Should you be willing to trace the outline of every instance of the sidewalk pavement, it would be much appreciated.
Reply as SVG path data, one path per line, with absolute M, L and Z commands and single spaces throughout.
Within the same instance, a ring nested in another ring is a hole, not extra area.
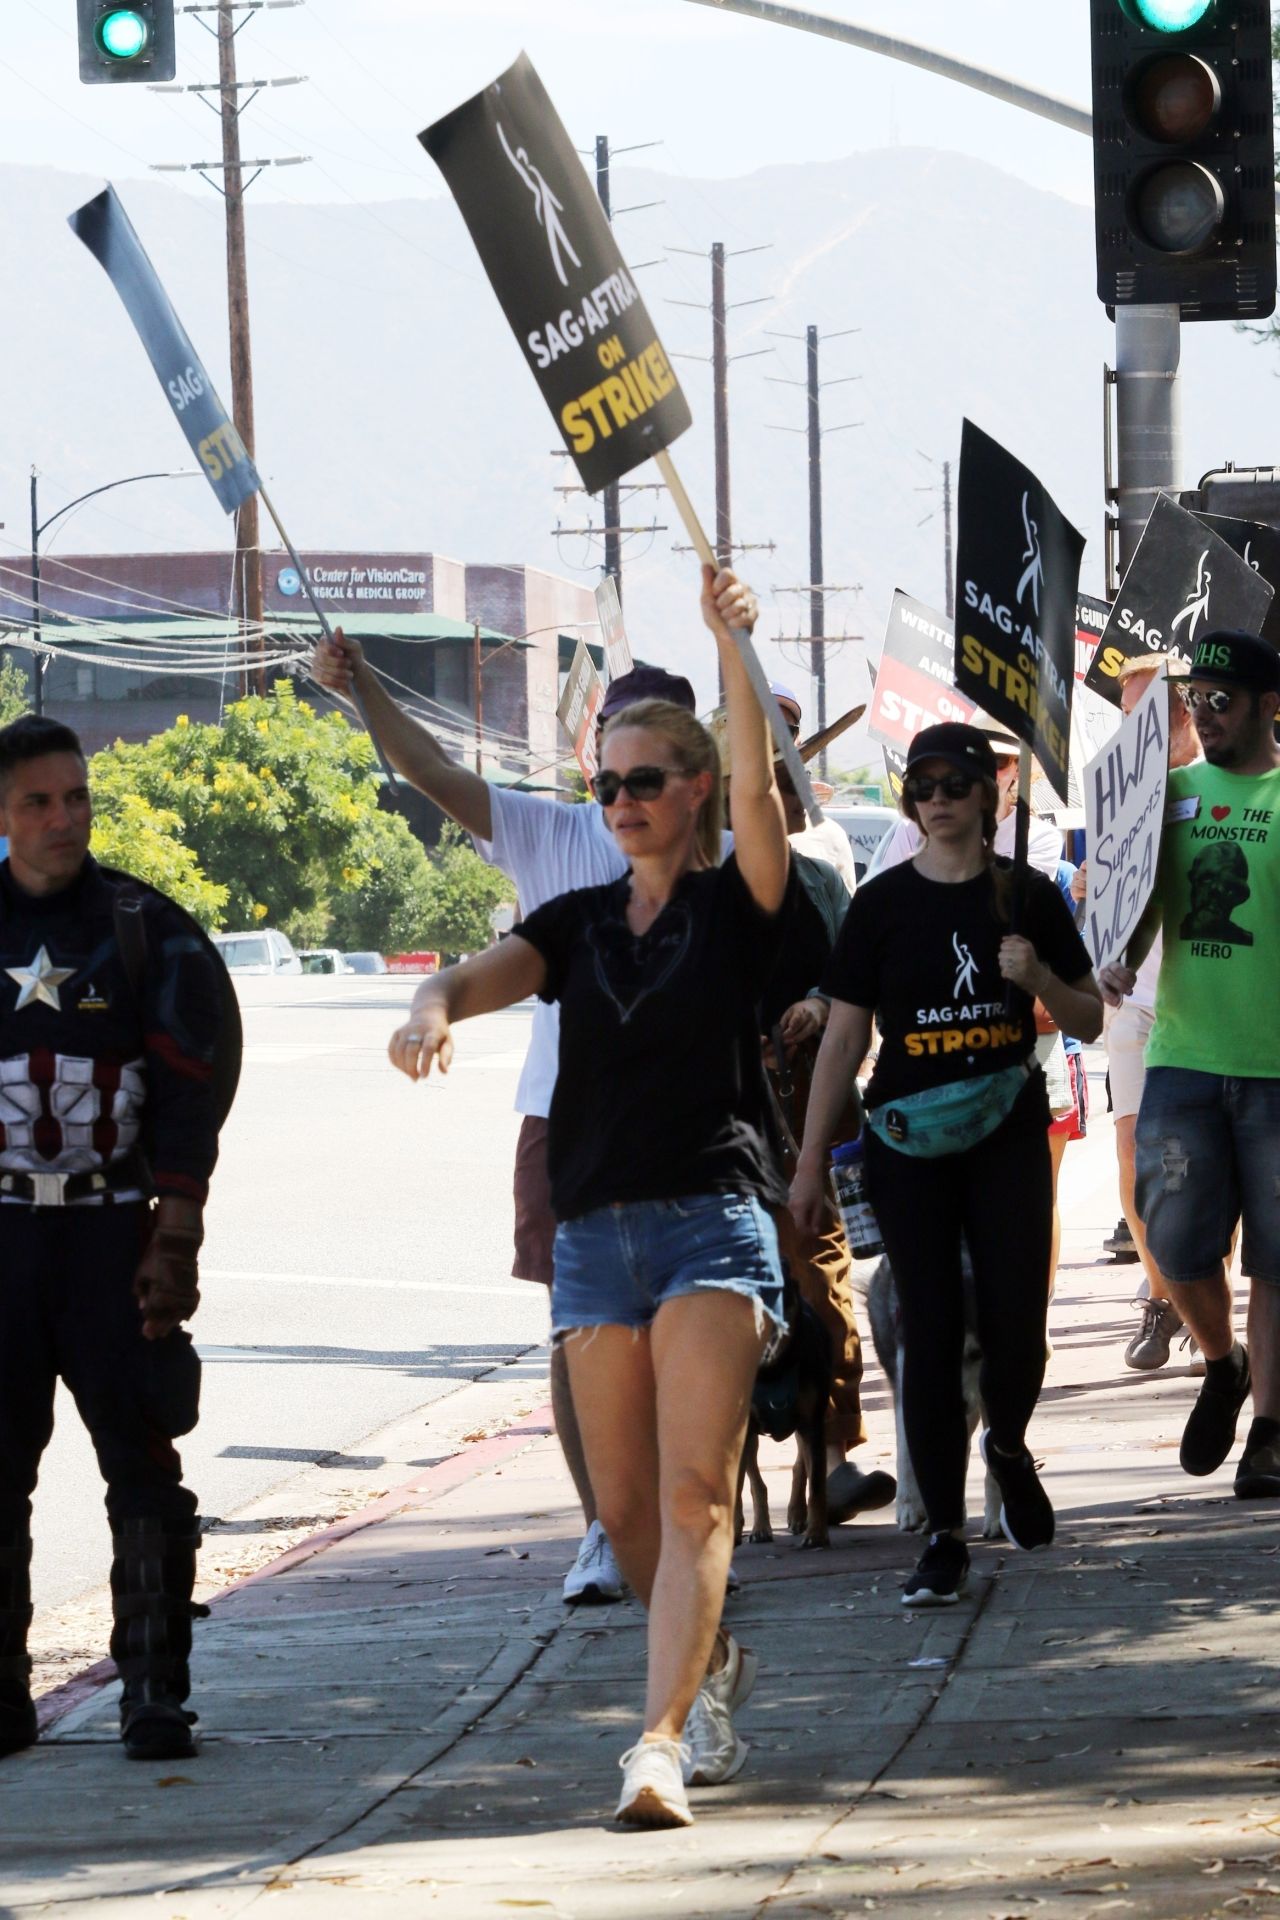
M 560 1581 L 577 1535 L 571 1493 L 545 1413 L 467 1449 L 225 1595 L 197 1631 L 195 1669 L 203 1742 L 198 1760 L 155 1769 L 126 1763 L 116 1741 L 114 1687 L 86 1680 L 50 1699 L 57 1716 L 40 1748 L 0 1763 L 0 1914 L 210 1920 L 276 1908 L 299 1920 L 427 1914 L 481 1920 L 522 1910 L 585 1920 L 651 1920 L 651 1916 L 946 1916 L 946 1920 L 1112 1915 L 1158 1920 L 1280 1913 L 1280 1680 L 1274 1665 L 1280 1512 L 1233 1499 L 1229 1468 L 1201 1483 L 1180 1474 L 1177 1439 L 1196 1387 L 1182 1358 L 1153 1378 L 1122 1367 L 1136 1268 L 1097 1264 L 1116 1211 L 1105 1121 L 1066 1169 L 1064 1259 L 1050 1324 L 1056 1348 L 1033 1437 L 1060 1520 L 1055 1546 L 1032 1556 L 977 1542 L 970 1596 L 953 1609 L 909 1614 L 898 1596 L 919 1544 L 896 1533 L 891 1512 L 839 1529 L 829 1553 L 800 1553 L 789 1538 L 741 1548 L 728 1624 L 761 1655 L 760 1683 L 738 1720 L 752 1757 L 730 1786 L 693 1792 L 696 1826 L 676 1833 L 626 1834 L 611 1826 L 620 1754 L 638 1733 L 644 1653 L 643 1615 L 633 1603 L 573 1613 L 560 1603 Z M 862 1463 L 892 1465 L 888 1394 L 873 1362 L 866 1391 L 873 1438 Z M 776 1521 L 785 1510 L 786 1450 L 764 1448 Z M 974 1463 L 969 1510 L 980 1527 L 982 1485 Z

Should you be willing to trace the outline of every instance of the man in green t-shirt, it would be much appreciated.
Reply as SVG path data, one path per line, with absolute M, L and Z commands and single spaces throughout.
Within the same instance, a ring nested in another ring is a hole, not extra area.
M 1155 1262 L 1174 1286 L 1178 1308 L 1206 1357 L 1205 1379 L 1182 1436 L 1180 1463 L 1193 1476 L 1215 1472 L 1233 1447 L 1240 1408 L 1252 1389 L 1255 1415 L 1234 1479 L 1241 1498 L 1280 1497 L 1280 1038 L 1275 989 L 1280 973 L 1280 755 L 1275 732 L 1280 700 L 1280 652 L 1256 635 L 1214 630 L 1198 641 L 1189 677 L 1177 690 L 1192 712 L 1204 754 L 1204 762 L 1170 772 L 1157 890 L 1122 964 L 1102 968 L 1098 981 L 1112 1005 L 1128 992 L 1159 928 L 1164 942 L 1136 1136 L 1137 1201 Z M 1242 1272 L 1251 1279 L 1247 1349 L 1234 1338 L 1227 1265 L 1237 1224 L 1242 1224 Z

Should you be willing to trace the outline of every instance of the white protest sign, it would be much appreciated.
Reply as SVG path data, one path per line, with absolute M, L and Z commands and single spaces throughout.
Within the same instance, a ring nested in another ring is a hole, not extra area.
M 1088 870 L 1086 914 L 1083 936 L 1096 968 L 1123 959 L 1126 946 L 1153 892 L 1165 805 L 1169 746 L 1169 682 L 1163 670 L 1150 676 L 1151 683 L 1132 712 L 1084 770 Z
M 595 599 L 605 652 L 606 676 L 609 682 L 632 671 L 634 663 L 625 628 L 615 577 L 607 574 L 595 588 Z
M 597 771 L 596 739 L 597 721 L 604 697 L 604 685 L 584 642 L 579 640 L 564 690 L 557 708 L 558 717 L 568 734 L 584 777 L 589 783 Z

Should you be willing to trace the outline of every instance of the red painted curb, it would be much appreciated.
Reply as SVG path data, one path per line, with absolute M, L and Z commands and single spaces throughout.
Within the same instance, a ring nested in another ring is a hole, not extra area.
M 497 1434 L 460 1450 L 360 1511 L 314 1534 L 263 1567 L 220 1590 L 207 1604 L 214 1608 L 234 1594 L 284 1573 L 320 1554 L 334 1544 L 403 1512 L 421 1509 L 446 1492 L 485 1471 L 552 1430 L 550 1404 L 532 1411 L 525 1419 Z M 43 1735 L 61 1718 L 117 1677 L 114 1662 L 107 1660 L 98 1662 L 41 1696 L 36 1703 L 40 1731 Z

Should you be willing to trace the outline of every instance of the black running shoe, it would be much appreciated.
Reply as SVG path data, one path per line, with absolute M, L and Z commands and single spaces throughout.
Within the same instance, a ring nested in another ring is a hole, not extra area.
M 1002 1498 L 1000 1524 L 1007 1540 L 1016 1547 L 1028 1551 L 1050 1544 L 1054 1538 L 1055 1518 L 1051 1503 L 1039 1479 L 1034 1460 L 1025 1446 L 1018 1456 L 1003 1455 L 992 1443 L 988 1429 L 982 1434 L 980 1445 L 983 1459 L 997 1482 Z
M 1254 1419 L 1235 1473 L 1234 1490 L 1237 1497 L 1245 1499 L 1280 1499 L 1280 1432 L 1274 1422 Z
M 966 1544 L 949 1533 L 933 1534 L 915 1570 L 903 1589 L 902 1604 L 911 1607 L 954 1605 L 966 1588 L 970 1562 Z
M 1224 1463 L 1235 1441 L 1239 1413 L 1251 1390 L 1251 1377 L 1246 1348 L 1237 1343 L 1239 1359 L 1235 1373 L 1227 1372 L 1224 1379 L 1218 1363 L 1208 1363 L 1205 1378 L 1185 1426 L 1180 1447 L 1180 1464 L 1188 1475 L 1203 1477 L 1215 1471 Z

